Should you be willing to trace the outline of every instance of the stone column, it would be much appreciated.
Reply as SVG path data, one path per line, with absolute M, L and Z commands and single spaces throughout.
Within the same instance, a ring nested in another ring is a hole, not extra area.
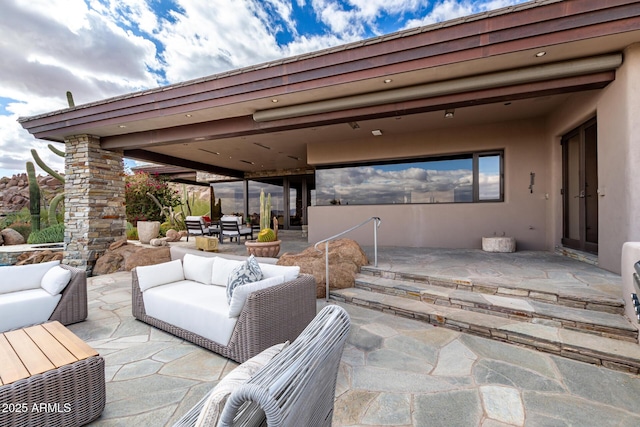
M 90 275 L 98 257 L 106 251 L 111 243 L 126 236 L 125 227 L 126 223 L 125 200 L 124 165 L 122 152 L 102 150 L 98 137 L 87 135 L 76 135 L 65 139 L 66 152 L 65 159 L 65 243 L 64 262 L 72 266 L 85 269 Z

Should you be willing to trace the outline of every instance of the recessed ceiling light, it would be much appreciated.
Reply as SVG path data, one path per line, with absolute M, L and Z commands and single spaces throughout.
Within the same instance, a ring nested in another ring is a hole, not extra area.
M 251 161 L 243 160 L 241 160 L 239 161 L 247 164 L 254 165 L 255 163 Z
M 198 149 L 198 150 L 212 154 L 217 155 L 218 155 L 221 153 L 213 151 L 201 148 Z
M 289 155 L 288 157 L 297 161 L 301 160 L 300 159 L 300 158 L 295 156 L 291 156 Z
M 382 135 L 382 131 L 380 130 L 372 130 L 372 135 L 376 136 L 380 136 Z
M 451 109 L 445 111 L 444 118 L 445 118 L 449 119 L 454 117 L 455 110 Z
M 348 124 L 351 128 L 355 130 L 355 129 L 359 129 L 360 127 L 358 123 L 356 122 L 348 122 Z
M 278 99 L 272 99 L 271 102 L 273 103 L 277 103 L 278 101 Z
M 192 114 L 185 114 L 185 117 L 189 118 L 192 117 Z
M 390 79 L 386 79 L 382 81 L 384 82 L 383 83 L 387 84 L 392 82 L 394 80 Z
M 534 55 L 537 57 L 542 57 L 546 55 L 546 51 L 541 51 L 539 52 L 538 52 Z
M 117 127 L 122 128 L 126 128 L 126 125 L 120 125 Z
M 198 137 L 194 138 L 194 141 L 201 141 L 206 140 L 206 137 Z

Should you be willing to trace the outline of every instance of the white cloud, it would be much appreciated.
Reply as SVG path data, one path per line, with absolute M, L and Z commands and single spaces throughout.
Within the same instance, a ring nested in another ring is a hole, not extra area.
M 3 0 L 0 16 L 0 57 L 2 61 L 0 73 L 0 147 L 7 156 L 0 165 L 0 175 L 10 172 L 29 155 L 17 154 L 35 144 L 46 147 L 46 143 L 36 141 L 16 123 L 16 118 L 67 108 L 66 91 L 72 91 L 77 105 L 166 84 L 179 82 L 277 59 L 323 49 L 368 37 L 384 31 L 399 29 L 408 18 L 431 7 L 429 0 L 256 0 L 172 0 L 178 7 L 161 15 L 153 8 L 171 3 L 152 0 Z M 445 0 L 436 3 L 433 11 L 425 16 L 408 22 L 414 26 L 520 2 L 516 0 Z M 303 7 L 305 22 L 296 14 Z M 302 25 L 315 18 L 312 28 Z

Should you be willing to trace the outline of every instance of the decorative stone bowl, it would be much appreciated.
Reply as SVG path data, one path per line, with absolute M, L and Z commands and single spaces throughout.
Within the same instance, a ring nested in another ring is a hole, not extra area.
M 281 240 L 278 240 L 270 242 L 259 242 L 256 240 L 249 240 L 244 243 L 246 247 L 248 255 L 253 255 L 257 257 L 276 257 L 280 250 L 280 246 Z

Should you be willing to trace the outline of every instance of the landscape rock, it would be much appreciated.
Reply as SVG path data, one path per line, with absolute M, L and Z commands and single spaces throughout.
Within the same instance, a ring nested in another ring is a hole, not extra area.
M 7 214 L 19 211 L 24 207 L 28 207 L 29 199 L 28 179 L 26 173 L 14 175 L 12 178 L 4 177 L 0 179 L 0 214 Z M 54 196 L 64 191 L 64 184 L 49 175 L 43 176 L 36 176 L 41 189 L 42 196 L 48 205 Z
M 17 261 L 15 265 L 21 265 L 34 264 L 52 261 L 63 261 L 63 251 L 58 251 L 44 250 L 42 251 L 33 251 L 25 252 L 18 256 Z
M 355 283 L 355 275 L 360 271 L 360 267 L 369 263 L 366 255 L 356 241 L 349 239 L 338 239 L 329 243 L 329 284 L 331 289 L 341 289 L 353 287 Z M 295 265 L 300 266 L 300 272 L 313 275 L 317 283 L 317 298 L 321 298 L 325 297 L 326 278 L 324 245 L 318 248 L 323 250 L 321 253 L 310 247 L 298 254 L 285 253 L 279 259 L 277 264 L 290 266 Z
M 19 233 L 11 228 L 4 228 L 0 233 L 3 239 L 4 245 L 18 245 L 26 243 L 24 237 Z
M 173 229 L 169 229 L 166 233 L 166 241 L 171 242 L 175 242 L 180 241 L 181 237 L 182 239 L 182 235 L 180 232 Z
M 150 240 L 150 245 L 155 247 L 168 246 L 168 243 L 165 236 L 165 238 L 155 238 Z
M 150 248 L 128 243 L 122 244 L 118 241 L 111 245 L 116 248 L 107 250 L 103 255 L 98 258 L 93 268 L 92 275 L 96 276 L 108 274 L 120 271 L 129 271 L 137 266 L 144 265 L 151 265 L 171 261 L 169 247 L 158 247 Z

